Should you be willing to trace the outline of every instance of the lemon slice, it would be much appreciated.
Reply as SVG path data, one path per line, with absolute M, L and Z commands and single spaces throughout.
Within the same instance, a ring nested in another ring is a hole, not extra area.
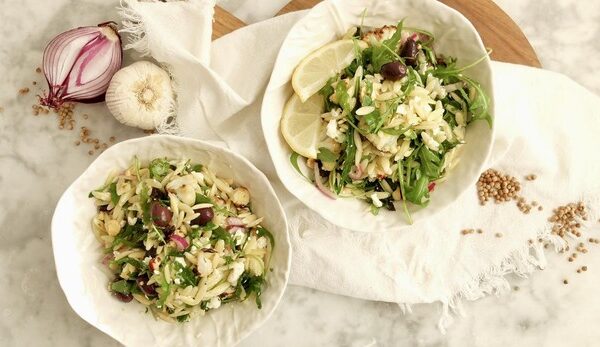
M 292 77 L 292 85 L 294 90 L 303 103 L 327 84 L 328 79 L 340 72 L 352 63 L 356 56 L 355 41 L 350 39 L 335 41 L 322 47 L 305 57 L 296 68 Z M 361 50 L 367 47 L 367 44 L 363 41 L 356 41 Z
M 303 103 L 298 95 L 294 94 L 286 103 L 280 125 L 282 134 L 289 146 L 296 152 L 304 157 L 317 159 L 319 135 L 322 125 L 321 115 L 324 107 L 324 101 L 322 95 L 316 94 Z

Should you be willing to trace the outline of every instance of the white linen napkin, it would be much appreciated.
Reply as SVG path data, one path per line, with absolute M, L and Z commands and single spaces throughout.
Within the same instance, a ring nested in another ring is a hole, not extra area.
M 399 232 L 358 233 L 334 226 L 300 203 L 281 185 L 267 152 L 260 125 L 260 103 L 280 45 L 293 24 L 302 16 L 302 12 L 285 15 L 246 27 L 213 42 L 211 47 L 206 40 L 207 34 L 189 29 L 199 16 L 205 20 L 212 11 L 207 4 L 212 2 L 198 0 L 185 3 L 138 3 L 128 0 L 127 18 L 136 18 L 138 24 L 125 23 L 128 31 L 145 32 L 144 44 L 133 45 L 171 68 L 179 98 L 178 121 L 181 134 L 203 138 L 217 135 L 231 148 L 250 160 L 270 178 L 288 215 L 293 250 L 291 283 L 343 295 L 402 304 L 442 302 L 445 313 L 440 321 L 441 328 L 447 325 L 449 308 L 460 310 L 461 299 L 473 300 L 492 293 L 499 293 L 510 288 L 505 275 L 511 273 L 524 276 L 546 265 L 542 243 L 536 240 L 549 241 L 558 248 L 564 245 L 563 240 L 551 234 L 547 220 L 554 207 L 583 199 L 589 202 L 600 200 L 600 184 L 596 179 L 600 171 L 600 161 L 594 159 L 595 148 L 600 148 L 600 99 L 566 77 L 553 72 L 497 62 L 493 62 L 496 111 L 496 137 L 489 165 L 520 178 L 523 183 L 522 195 L 541 204 L 545 210 L 522 214 L 513 203 L 479 205 L 474 186 L 451 206 L 433 218 Z M 165 16 L 165 8 L 178 14 L 176 28 Z M 484 233 L 464 236 L 460 231 L 466 228 L 482 228 Z M 198 52 L 210 51 L 210 63 L 198 57 Z M 538 180 L 525 183 L 524 175 L 537 174 Z M 168 34 L 155 34 L 167 29 Z

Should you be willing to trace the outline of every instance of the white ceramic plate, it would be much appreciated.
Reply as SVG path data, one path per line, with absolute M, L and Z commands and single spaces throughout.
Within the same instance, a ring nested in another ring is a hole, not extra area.
M 267 145 L 278 175 L 288 190 L 306 205 L 334 224 L 348 229 L 367 232 L 399 229 L 408 225 L 402 211 L 390 211 L 382 209 L 377 217 L 371 214 L 366 203 L 355 199 L 342 199 L 332 200 L 323 195 L 317 188 L 297 173 L 290 163 L 291 150 L 281 135 L 279 125 L 284 105 L 292 93 L 290 79 L 296 66 L 306 55 L 341 36 L 352 26 L 360 25 L 363 10 L 368 9 L 364 25 L 370 27 L 380 27 L 384 25 L 395 25 L 400 19 L 405 18 L 405 26 L 420 28 L 433 32 L 436 40 L 435 47 L 438 54 L 457 57 L 459 66 L 467 65 L 485 55 L 486 51 L 478 34 L 470 22 L 458 12 L 434 0 L 327 0 L 317 5 L 303 18 L 294 25 L 284 42 L 278 55 L 270 81 L 264 96 L 261 113 L 262 125 Z M 420 209 L 413 207 L 411 213 L 415 221 L 423 220 L 439 212 L 458 198 L 470 185 L 474 184 L 490 152 L 494 133 L 483 120 L 469 125 L 459 164 L 449 174 L 446 181 L 437 185 L 428 207 Z M 490 111 L 493 115 L 493 92 L 490 62 L 489 58 L 465 73 L 479 82 L 492 100 Z
M 271 314 L 279 303 L 287 283 L 290 265 L 290 246 L 284 212 L 271 186 L 265 176 L 248 161 L 226 149 L 201 141 L 172 136 L 157 135 L 126 141 L 113 146 L 99 156 L 89 167 L 65 192 L 57 205 L 52 222 L 52 242 L 59 282 L 72 308 L 86 321 L 127 346 L 182 346 L 186 345 L 203 346 L 227 346 L 235 344 L 261 325 Z M 135 301 L 123 303 L 113 298 L 107 289 L 111 276 L 100 262 L 103 255 L 101 246 L 92 232 L 91 221 L 96 209 L 92 199 L 88 199 L 88 193 L 103 184 L 110 171 L 127 169 L 136 154 L 144 163 L 156 157 L 188 158 L 208 166 L 220 177 L 232 179 L 250 190 L 253 210 L 257 215 L 265 217 L 264 225 L 271 231 L 275 239 L 275 246 L 271 262 L 272 271 L 268 273 L 267 282 L 262 295 L 262 309 L 258 309 L 253 299 L 240 303 L 227 304 L 187 323 L 174 324 L 155 319 L 150 313 L 145 313 L 145 307 Z

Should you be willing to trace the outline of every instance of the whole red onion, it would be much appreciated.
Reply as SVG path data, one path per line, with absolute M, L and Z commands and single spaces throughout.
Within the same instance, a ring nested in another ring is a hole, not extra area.
M 43 56 L 43 71 L 49 86 L 49 93 L 41 99 L 41 105 L 57 108 L 67 101 L 74 101 L 88 103 L 103 101 L 107 89 L 112 76 L 121 68 L 122 60 L 122 53 L 121 40 L 116 28 L 116 23 L 108 22 L 93 26 L 75 28 L 57 35 L 46 47 Z

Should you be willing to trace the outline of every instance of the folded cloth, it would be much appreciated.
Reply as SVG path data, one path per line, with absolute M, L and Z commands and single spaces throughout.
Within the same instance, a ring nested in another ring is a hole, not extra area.
M 600 197 L 600 184 L 596 179 L 600 171 L 600 161 L 593 160 L 595 149 L 600 147 L 600 99 L 563 75 L 542 70 L 497 62 L 493 63 L 496 111 L 496 138 L 488 165 L 519 178 L 522 182 L 521 195 L 542 205 L 545 209 L 523 214 L 514 203 L 480 205 L 474 186 L 451 206 L 434 217 L 399 232 L 376 231 L 371 233 L 361 233 L 336 227 L 292 197 L 278 179 L 267 152 L 260 125 L 260 103 L 279 48 L 289 30 L 304 12 L 298 12 L 278 17 L 240 29 L 212 43 L 212 48 L 205 39 L 206 34 L 189 28 L 198 16 L 208 15 L 213 10 L 199 4 L 209 1 L 191 1 L 187 3 L 144 3 L 143 10 L 140 4 L 126 1 L 129 6 L 125 12 L 137 19 L 135 30 L 144 32 L 148 44 L 141 49 L 171 68 L 179 100 L 178 122 L 181 134 L 203 138 L 217 135 L 231 148 L 249 159 L 271 179 L 288 215 L 293 249 L 291 283 L 358 298 L 399 303 L 404 309 L 415 303 L 442 302 L 445 313 L 440 321 L 441 329 L 450 321 L 449 309 L 460 309 L 461 299 L 475 300 L 491 293 L 499 293 L 510 288 L 505 276 L 511 273 L 524 276 L 546 265 L 543 243 L 551 243 L 557 250 L 565 245 L 565 240 L 551 233 L 548 217 L 554 207 L 582 199 L 591 207 Z M 163 19 L 165 8 L 178 13 L 179 28 L 170 26 L 171 22 Z M 210 64 L 193 53 L 210 49 Z M 461 229 L 482 229 L 482 233 L 463 235 Z M 524 181 L 524 175 L 537 173 L 536 181 Z M 168 27 L 169 35 L 155 34 Z M 195 7 L 189 11 L 180 10 L 186 6 Z M 592 209 L 591 220 L 597 220 Z

